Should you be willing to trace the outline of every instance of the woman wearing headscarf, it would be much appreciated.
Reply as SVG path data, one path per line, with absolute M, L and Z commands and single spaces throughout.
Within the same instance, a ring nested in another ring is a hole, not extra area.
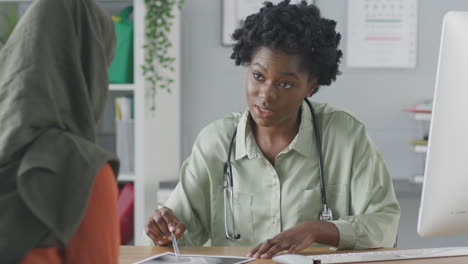
M 0 209 L 0 263 L 118 263 L 119 237 L 116 176 L 118 172 L 118 159 L 95 144 L 95 130 L 104 108 L 107 94 L 107 69 L 113 57 L 115 38 L 112 22 L 107 14 L 92 0 L 36 0 L 16 27 L 9 40 L 0 52 Z

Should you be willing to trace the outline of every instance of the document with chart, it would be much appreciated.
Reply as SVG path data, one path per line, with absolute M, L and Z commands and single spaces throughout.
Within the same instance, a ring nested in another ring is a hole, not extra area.
M 237 256 L 226 256 L 204 255 L 189 255 L 183 254 L 178 257 L 173 253 L 169 252 L 164 253 L 156 255 L 135 263 L 133 264 L 166 264 L 189 263 L 193 263 L 202 264 L 206 263 L 213 264 L 232 264 L 245 263 L 254 260 L 254 258 L 241 257 Z

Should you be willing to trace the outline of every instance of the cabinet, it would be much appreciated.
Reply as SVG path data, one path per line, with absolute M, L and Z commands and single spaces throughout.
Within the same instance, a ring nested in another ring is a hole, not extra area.
M 134 224 L 135 244 L 142 244 L 142 237 L 145 223 L 153 210 L 157 208 L 157 193 L 159 189 L 159 179 L 166 178 L 177 179 L 180 163 L 180 36 L 180 12 L 176 9 L 174 13 L 176 18 L 170 36 L 173 46 L 170 52 L 172 57 L 176 58 L 174 65 L 175 70 L 172 77 L 174 81 L 171 94 L 162 91 L 158 93 L 156 100 L 157 109 L 153 112 L 149 110 L 150 106 L 145 91 L 145 80 L 142 74 L 140 65 L 144 63 L 144 52 L 143 48 L 145 35 L 145 24 L 144 19 L 146 11 L 145 0 L 100 0 L 99 3 L 113 15 L 125 5 L 134 5 L 134 84 L 111 84 L 107 109 L 113 109 L 113 96 L 128 95 L 134 98 L 135 147 L 134 151 L 135 169 L 134 173 L 123 174 L 118 177 L 119 182 L 133 182 L 135 187 L 135 215 Z M 20 0 L 0 0 L 0 8 L 3 3 L 15 3 L 24 4 L 32 1 Z M 103 122 L 112 123 L 115 115 L 105 115 Z
M 412 151 L 413 151 L 419 155 L 421 160 L 420 165 L 421 163 L 420 169 L 419 167 L 420 172 L 412 176 L 410 180 L 414 183 L 423 183 L 424 177 L 424 173 L 425 161 L 427 149 L 427 142 L 429 135 L 430 124 L 431 116 L 431 111 L 427 107 L 423 110 L 416 108 L 403 109 L 404 111 L 409 112 L 411 119 L 415 121 L 415 125 L 417 129 L 417 133 L 416 138 L 410 141 Z

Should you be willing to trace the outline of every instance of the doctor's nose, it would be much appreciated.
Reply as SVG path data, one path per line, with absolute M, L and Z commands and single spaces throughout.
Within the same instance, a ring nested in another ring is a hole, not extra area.
M 274 86 L 274 83 L 270 82 L 264 82 L 260 87 L 258 95 L 266 101 L 273 101 L 275 100 L 277 96 L 276 94 L 276 90 Z

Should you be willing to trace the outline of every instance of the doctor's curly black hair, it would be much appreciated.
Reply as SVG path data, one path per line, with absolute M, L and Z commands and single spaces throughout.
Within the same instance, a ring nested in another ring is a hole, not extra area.
M 235 60 L 235 65 L 249 65 L 254 52 L 260 47 L 264 46 L 287 53 L 299 55 L 302 60 L 302 67 L 318 80 L 318 86 L 323 85 L 330 85 L 332 81 L 336 81 L 336 76 L 340 73 L 338 67 L 343 53 L 338 48 L 341 39 L 341 35 L 335 31 L 336 21 L 328 19 L 322 18 L 319 9 L 314 5 L 308 5 L 306 1 L 302 1 L 298 5 L 290 4 L 290 0 L 285 0 L 275 5 L 270 2 L 265 2 L 260 11 L 247 17 L 244 23 L 240 28 L 236 29 L 232 36 L 236 43 L 233 48 L 233 52 L 231 58 Z M 318 91 L 318 87 L 314 91 L 314 93 Z

